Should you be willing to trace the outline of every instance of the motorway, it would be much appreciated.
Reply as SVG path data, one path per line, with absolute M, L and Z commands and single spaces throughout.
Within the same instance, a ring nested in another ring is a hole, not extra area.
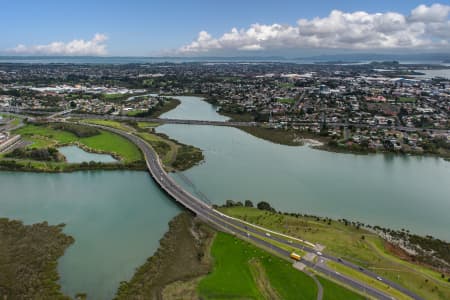
M 290 238 L 281 234 L 267 234 L 271 231 L 228 216 L 214 209 L 209 205 L 191 194 L 178 185 L 165 171 L 161 162 L 155 151 L 142 139 L 131 133 L 114 128 L 98 125 L 88 125 L 110 131 L 126 138 L 138 146 L 144 155 L 147 167 L 151 175 L 158 185 L 179 204 L 192 212 L 201 219 L 217 228 L 233 234 L 237 237 L 241 238 L 245 240 L 249 240 L 258 245 L 271 250 L 281 256 L 288 259 L 290 252 L 285 249 L 295 247 L 311 253 L 318 254 L 317 250 L 307 245 L 314 245 L 310 243 L 297 243 L 301 240 L 292 237 Z M 385 293 L 366 284 L 334 271 L 323 264 L 317 264 L 313 262 L 302 259 L 301 262 L 305 265 L 333 279 L 362 292 L 371 297 L 378 299 L 393 299 L 393 297 Z M 414 299 L 422 299 L 403 287 L 372 272 L 363 269 L 358 266 L 337 257 L 325 254 L 319 254 L 325 258 L 342 264 L 365 274 L 373 279 L 382 281 L 387 285 L 400 291 Z M 280 247 L 275 245 L 281 243 L 286 247 Z M 269 240 L 276 242 L 275 244 L 268 241 Z M 89 124 L 81 123 L 85 125 Z

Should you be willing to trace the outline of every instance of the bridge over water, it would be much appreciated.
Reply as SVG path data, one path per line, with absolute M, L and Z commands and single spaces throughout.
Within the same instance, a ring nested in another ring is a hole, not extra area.
M 148 170 L 155 181 L 160 187 L 164 191 L 180 205 L 193 212 L 196 216 L 220 230 L 228 232 L 244 240 L 249 240 L 262 247 L 270 250 L 287 259 L 291 253 L 284 247 L 276 246 L 276 244 L 281 244 L 290 248 L 294 247 L 310 253 L 318 254 L 314 244 L 303 240 L 272 231 L 226 215 L 214 209 L 211 205 L 204 202 L 188 192 L 183 188 L 165 171 L 162 163 L 156 153 L 147 142 L 132 133 L 109 127 L 100 125 L 88 125 L 115 133 L 126 138 L 138 146 L 144 156 Z M 362 282 L 329 269 L 325 264 L 317 264 L 311 261 L 302 260 L 303 264 L 324 274 L 346 285 L 356 289 L 368 295 L 377 299 L 392 299 L 391 296 Z M 367 270 L 362 270 L 359 266 L 328 254 L 323 253 L 321 256 L 326 259 L 342 264 L 377 280 L 381 277 L 377 274 Z M 414 299 L 421 299 L 421 298 L 400 285 L 385 278 L 382 278 L 383 282 L 391 287 L 396 289 Z

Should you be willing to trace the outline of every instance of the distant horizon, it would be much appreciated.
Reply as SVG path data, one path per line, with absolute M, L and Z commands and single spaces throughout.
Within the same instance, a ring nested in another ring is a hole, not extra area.
M 338 57 L 348 58 L 355 57 L 368 57 L 372 56 L 387 57 L 420 57 L 433 58 L 437 57 L 450 58 L 450 53 L 440 52 L 429 52 L 407 53 L 402 53 L 362 52 L 356 52 L 354 53 L 335 53 L 311 55 L 267 55 L 262 54 L 260 55 L 255 54 L 253 55 L 181 55 L 57 55 L 53 54 L 41 55 L 23 55 L 17 54 L 13 55 L 9 54 L 0 54 L 0 57 L 5 58 L 100 58 L 155 58 L 159 59 L 163 58 L 184 59 L 203 59 L 214 58 L 225 59 L 246 58 L 257 59 L 272 58 L 292 60 L 313 59 L 321 58 Z
M 421 52 L 450 52 L 450 4 L 426 0 L 392 1 L 384 0 L 365 2 L 355 0 L 341 1 L 325 1 L 285 0 L 281 3 L 268 0 L 252 0 L 246 1 L 232 0 L 222 3 L 198 0 L 187 3 L 177 0 L 171 2 L 138 0 L 126 4 L 117 0 L 99 0 L 94 3 L 83 0 L 75 2 L 60 2 L 56 10 L 53 1 L 44 0 L 37 2 L 12 1 L 4 3 L 0 12 L 0 27 L 9 29 L 1 33 L 0 56 L 29 55 L 95 56 L 122 57 L 198 57 L 202 56 L 217 57 L 264 56 L 303 57 L 352 52 L 414 53 Z

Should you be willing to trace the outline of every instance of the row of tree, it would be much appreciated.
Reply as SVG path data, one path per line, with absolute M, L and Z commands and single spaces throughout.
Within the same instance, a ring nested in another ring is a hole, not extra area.
M 245 200 L 243 204 L 241 201 L 239 201 L 227 200 L 223 206 L 221 207 L 254 207 L 254 205 L 252 201 L 250 200 Z M 268 202 L 262 201 L 257 203 L 256 208 L 263 210 L 274 212 L 276 212 L 276 211 Z

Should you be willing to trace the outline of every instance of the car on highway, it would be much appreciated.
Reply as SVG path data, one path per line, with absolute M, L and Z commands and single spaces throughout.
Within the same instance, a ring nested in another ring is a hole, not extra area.
M 316 254 L 320 256 L 322 256 L 322 253 L 319 251 L 317 251 Z
M 379 276 L 375 277 L 378 279 L 376 280 L 383 281 L 383 279 Z
M 267 237 L 271 237 L 271 234 L 266 232 L 265 234 Z

